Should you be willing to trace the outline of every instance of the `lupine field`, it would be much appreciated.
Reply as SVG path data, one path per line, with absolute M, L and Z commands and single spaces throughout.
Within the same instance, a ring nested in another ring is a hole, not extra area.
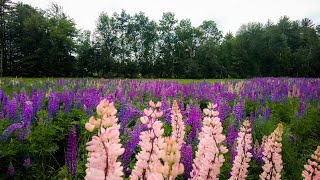
M 5 79 L 0 79 L 0 179 L 148 179 L 309 179 L 320 180 L 320 95 L 320 79 L 292 78 L 260 78 L 245 80 L 213 82 L 187 82 L 155 80 L 116 80 L 94 79 Z

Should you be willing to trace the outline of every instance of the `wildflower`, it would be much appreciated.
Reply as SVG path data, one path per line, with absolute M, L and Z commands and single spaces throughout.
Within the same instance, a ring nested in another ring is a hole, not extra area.
M 305 170 L 302 172 L 302 176 L 304 179 L 305 180 L 310 180 L 314 179 L 315 180 L 319 180 L 320 178 L 320 146 L 318 146 L 315 152 L 311 156 L 311 158 L 314 160 L 308 159 L 308 163 L 304 165 Z
M 15 172 L 15 169 L 11 161 L 8 167 L 7 174 L 9 177 L 10 177 L 14 176 Z
M 198 149 L 196 153 L 196 157 L 193 164 L 193 169 L 191 173 L 191 179 L 217 179 L 220 172 L 220 168 L 225 160 L 223 154 L 227 153 L 227 149 L 226 146 L 222 145 L 226 138 L 222 133 L 223 128 L 221 124 L 220 120 L 217 116 L 219 115 L 218 111 L 213 110 L 218 106 L 216 105 L 212 105 L 210 102 L 207 108 L 203 110 L 205 116 L 203 119 L 203 125 L 202 130 L 199 135 L 199 141 Z
M 184 179 L 188 179 L 190 177 L 190 173 L 192 170 L 192 159 L 193 161 L 192 152 L 192 146 L 190 145 L 183 144 L 181 148 L 181 163 L 182 163 L 184 167 L 184 171 L 183 175 Z
M 184 123 L 182 119 L 182 114 L 181 114 L 176 100 L 174 100 L 172 108 L 172 114 L 171 118 L 172 118 L 171 122 L 172 126 L 172 138 L 173 136 L 176 140 L 179 146 L 179 150 L 184 141 L 185 127 Z
M 181 155 L 180 153 L 179 146 L 175 137 L 168 137 L 170 138 L 165 138 L 164 143 L 164 148 L 161 152 L 161 157 L 164 163 L 164 165 L 163 166 L 160 162 L 156 164 L 155 173 L 162 173 L 165 178 L 169 180 L 172 180 L 176 178 L 176 176 L 177 176 L 183 173 L 184 169 L 184 168 L 183 164 L 179 163 Z
M 159 164 L 161 155 L 161 151 L 164 147 L 164 139 L 161 137 L 164 131 L 162 128 L 162 122 L 157 119 L 163 115 L 163 111 L 159 111 L 159 107 L 161 107 L 161 103 L 159 101 L 156 105 L 153 101 L 150 101 L 149 104 L 152 107 L 144 109 L 144 116 L 140 118 L 140 121 L 147 126 L 147 130 L 140 133 L 140 139 L 139 146 L 141 147 L 141 151 L 136 155 L 137 162 L 129 178 L 133 180 L 141 178 L 142 179 L 147 179 L 155 176 L 154 172 L 155 173 L 161 173 L 155 171 L 158 169 L 154 168 Z
M 120 126 L 117 123 L 116 125 L 117 119 L 115 115 L 117 111 L 114 106 L 114 104 L 109 102 L 110 101 L 102 100 L 97 107 L 97 112 L 99 116 L 97 120 L 92 116 L 87 124 L 86 122 L 86 129 L 91 132 L 94 128 L 98 128 L 98 136 L 93 136 L 91 141 L 87 143 L 88 157 L 86 173 L 85 180 L 101 179 L 109 179 L 120 180 L 122 175 L 123 175 L 121 163 L 116 161 L 118 157 L 123 154 L 124 150 L 121 146 L 120 142 L 119 133 Z
M 241 126 L 240 131 L 238 134 L 237 143 L 237 156 L 236 156 L 232 166 L 232 170 L 230 180 L 237 179 L 245 179 L 247 175 L 249 164 L 250 160 L 251 160 L 252 154 L 250 151 L 252 148 L 251 144 L 252 142 L 252 136 L 251 132 L 250 123 L 248 119 L 243 122 L 243 126 Z
M 262 166 L 263 172 L 260 176 L 260 179 L 281 179 L 281 172 L 283 168 L 282 162 L 281 149 L 282 145 L 281 143 L 282 139 L 283 127 L 281 123 L 280 123 L 273 133 L 266 138 L 266 141 L 263 146 L 263 159 L 265 164 Z
M 19 123 L 14 123 L 10 125 L 5 129 L 0 137 L 0 140 L 5 141 L 6 141 L 11 134 L 15 131 L 19 129 L 21 129 L 25 126 L 23 124 Z
M 76 145 L 77 136 L 75 124 L 69 132 L 68 135 L 68 143 L 67 148 L 66 159 L 67 171 L 68 175 L 76 176 L 76 158 L 77 150 L 76 151 L 77 143 Z
M 31 161 L 32 160 L 28 157 L 29 158 L 25 158 L 23 162 L 23 166 L 27 169 L 29 168 Z

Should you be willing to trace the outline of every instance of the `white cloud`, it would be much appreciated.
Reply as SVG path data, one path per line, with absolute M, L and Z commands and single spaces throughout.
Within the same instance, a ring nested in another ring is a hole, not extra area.
M 194 26 L 200 25 L 203 20 L 215 20 L 219 28 L 225 33 L 229 31 L 236 32 L 241 25 L 252 21 L 265 23 L 269 18 L 274 22 L 278 21 L 280 17 L 285 15 L 289 16 L 292 20 L 301 19 L 305 17 L 311 18 L 315 24 L 320 24 L 320 0 L 234 0 L 199 0 L 195 1 L 183 0 L 92 0 L 88 1 L 80 0 L 22 0 L 23 3 L 27 3 L 40 8 L 45 9 L 53 2 L 55 2 L 62 6 L 68 15 L 75 20 L 78 28 L 94 30 L 97 18 L 101 12 L 107 12 L 110 16 L 115 12 L 119 12 L 123 9 L 132 14 L 136 13 L 140 11 L 144 12 L 152 19 L 157 20 L 161 19 L 162 13 L 170 11 L 175 13 L 177 18 L 179 19 L 190 18 Z

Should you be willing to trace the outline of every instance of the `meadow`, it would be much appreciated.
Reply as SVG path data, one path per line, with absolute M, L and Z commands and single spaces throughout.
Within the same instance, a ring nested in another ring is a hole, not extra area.
M 122 179 L 129 179 L 138 160 L 136 155 L 144 149 L 139 142 L 141 133 L 149 129 L 140 117 L 148 115 L 147 111 L 154 107 L 164 114 L 157 116 L 163 130 L 162 137 L 169 137 L 174 133 L 172 122 L 172 117 L 175 112 L 172 108 L 174 100 L 177 102 L 185 129 L 182 139 L 183 143 L 179 149 L 181 155 L 180 162 L 184 168 L 183 173 L 178 175 L 175 179 L 188 179 L 193 169 L 192 164 L 197 159 L 202 135 L 199 135 L 205 125 L 204 119 L 209 116 L 206 111 L 206 107 L 214 109 L 214 116 L 219 118 L 225 140 L 221 142 L 221 146 L 225 146 L 228 150 L 224 155 L 224 160 L 217 177 L 221 179 L 229 179 L 232 174 L 232 167 L 239 151 L 237 140 L 244 122 L 249 122 L 252 136 L 251 148 L 248 152 L 253 156 L 249 158 L 246 179 L 259 179 L 259 175 L 263 173 L 265 164 L 263 149 L 263 138 L 272 134 L 281 122 L 281 156 L 283 168 L 281 172 L 281 179 L 302 179 L 301 175 L 305 164 L 320 144 L 320 79 L 302 78 L 258 78 L 243 80 L 194 80 L 146 79 L 142 80 L 120 79 L 40 79 L 29 79 L 1 78 L 0 83 L 0 179 L 85 179 L 88 160 L 87 142 L 91 141 L 92 136 L 97 135 L 97 130 L 89 131 L 87 124 L 91 116 L 98 118 L 100 114 L 97 105 L 104 99 L 113 103 L 117 113 L 112 115 L 118 118 L 116 123 L 120 125 L 119 130 L 119 141 L 124 151 L 117 159 L 123 168 Z M 161 102 L 161 106 L 150 104 L 151 99 L 154 103 Z M 216 104 L 216 108 L 211 107 L 209 103 Z

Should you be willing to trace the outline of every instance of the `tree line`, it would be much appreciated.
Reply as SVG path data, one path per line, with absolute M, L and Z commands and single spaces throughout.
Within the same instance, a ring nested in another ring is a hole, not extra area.
M 64 13 L 62 7 L 54 3 L 46 10 L 38 9 L 23 3 L 13 3 L 9 0 L 0 0 L 0 39 L 1 61 L 0 72 L 4 76 L 43 77 L 118 77 L 137 78 L 141 77 L 148 78 L 228 78 L 273 77 L 285 76 L 292 77 L 319 77 L 320 67 L 320 26 L 313 24 L 312 19 L 292 20 L 286 16 L 280 18 L 278 22 L 269 21 L 265 23 L 252 22 L 241 26 L 236 34 L 228 33 L 224 34 L 213 20 L 206 20 L 198 27 L 193 26 L 189 19 L 178 20 L 173 12 L 166 12 L 158 22 L 152 20 L 142 12 L 131 15 L 124 10 L 113 14 L 101 13 L 97 21 L 95 32 L 77 29 L 74 21 Z

